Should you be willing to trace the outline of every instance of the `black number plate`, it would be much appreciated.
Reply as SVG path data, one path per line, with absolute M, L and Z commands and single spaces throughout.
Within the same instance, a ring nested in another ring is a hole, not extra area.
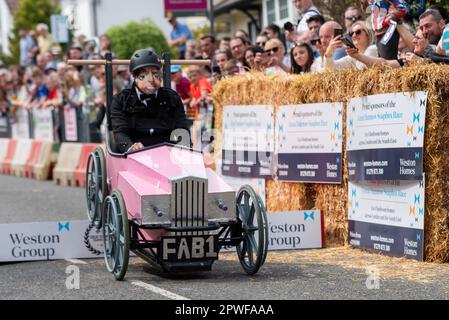
M 158 254 L 159 260 L 172 262 L 211 259 L 218 259 L 218 236 L 214 235 L 198 236 L 190 235 L 188 236 L 164 237 L 161 238 Z

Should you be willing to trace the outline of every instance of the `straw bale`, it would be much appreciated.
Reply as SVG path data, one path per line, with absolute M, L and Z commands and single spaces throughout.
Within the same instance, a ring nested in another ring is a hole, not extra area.
M 449 119 L 449 67 L 430 64 L 418 64 L 410 67 L 399 69 L 372 68 L 364 71 L 352 70 L 331 73 L 281 76 L 265 76 L 259 73 L 249 74 L 220 81 L 214 89 L 213 96 L 216 109 L 216 124 L 217 132 L 222 133 L 222 110 L 225 105 L 234 104 L 238 105 L 271 104 L 275 109 L 284 104 L 298 104 L 328 102 L 344 102 L 344 111 L 349 98 L 386 93 L 420 91 L 429 92 L 426 120 L 424 168 L 426 175 L 425 244 L 425 260 L 431 262 L 449 262 L 449 214 L 448 210 L 449 200 L 449 160 Z M 347 244 L 348 233 L 347 212 L 347 193 L 348 179 L 345 146 L 345 127 L 343 127 L 343 176 L 341 185 L 307 184 L 284 183 L 271 180 L 267 180 L 267 210 L 283 211 L 315 207 L 324 211 L 327 242 L 333 244 Z M 221 159 L 222 137 L 218 134 L 215 140 L 215 159 Z M 345 110 L 342 117 L 346 118 Z

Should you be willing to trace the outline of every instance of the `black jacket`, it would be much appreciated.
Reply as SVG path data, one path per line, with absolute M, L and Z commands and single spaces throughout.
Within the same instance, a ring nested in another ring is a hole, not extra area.
M 183 104 L 178 94 L 171 89 L 162 87 L 158 90 L 156 99 L 147 101 L 147 107 L 138 97 L 135 85 L 129 89 L 125 89 L 113 97 L 111 108 L 111 125 L 118 151 L 123 153 L 128 150 L 133 143 L 140 142 L 145 146 L 149 146 L 165 142 L 176 143 L 170 140 L 170 135 L 174 129 L 184 129 L 188 131 L 188 123 L 186 118 Z M 188 142 L 190 145 L 190 136 Z

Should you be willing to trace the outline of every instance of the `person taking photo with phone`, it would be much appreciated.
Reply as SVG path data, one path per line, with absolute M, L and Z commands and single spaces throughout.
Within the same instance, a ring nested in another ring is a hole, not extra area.
M 349 34 L 339 35 L 333 39 L 331 41 L 326 51 L 324 61 L 326 71 L 327 70 L 352 69 L 363 69 L 367 66 L 360 61 L 348 55 L 336 61 L 333 59 L 333 55 L 336 49 L 345 46 L 353 49 L 367 56 L 377 57 L 377 49 L 374 43 L 374 32 L 368 28 L 367 24 L 363 21 L 357 21 L 352 26 L 352 30 Z
M 402 22 L 402 20 L 406 15 L 409 8 L 408 1 L 404 0 L 368 0 L 368 7 L 371 11 L 371 21 L 376 37 L 376 44 L 379 54 L 379 56 L 387 60 L 393 60 L 397 58 L 400 35 L 394 25 Z
M 285 47 L 279 39 L 270 39 L 265 46 L 265 53 L 268 57 L 268 62 L 267 67 L 264 72 L 269 75 L 276 74 L 284 74 L 289 73 L 290 69 L 290 65 L 287 63 L 285 55 Z

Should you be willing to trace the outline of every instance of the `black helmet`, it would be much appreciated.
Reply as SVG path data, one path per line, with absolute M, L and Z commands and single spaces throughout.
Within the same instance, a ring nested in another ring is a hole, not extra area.
M 129 66 L 129 69 L 132 74 L 135 74 L 136 71 L 141 68 L 151 66 L 156 67 L 160 69 L 162 65 L 156 53 L 152 50 L 147 48 L 148 49 L 142 49 L 135 51 L 131 58 Z

